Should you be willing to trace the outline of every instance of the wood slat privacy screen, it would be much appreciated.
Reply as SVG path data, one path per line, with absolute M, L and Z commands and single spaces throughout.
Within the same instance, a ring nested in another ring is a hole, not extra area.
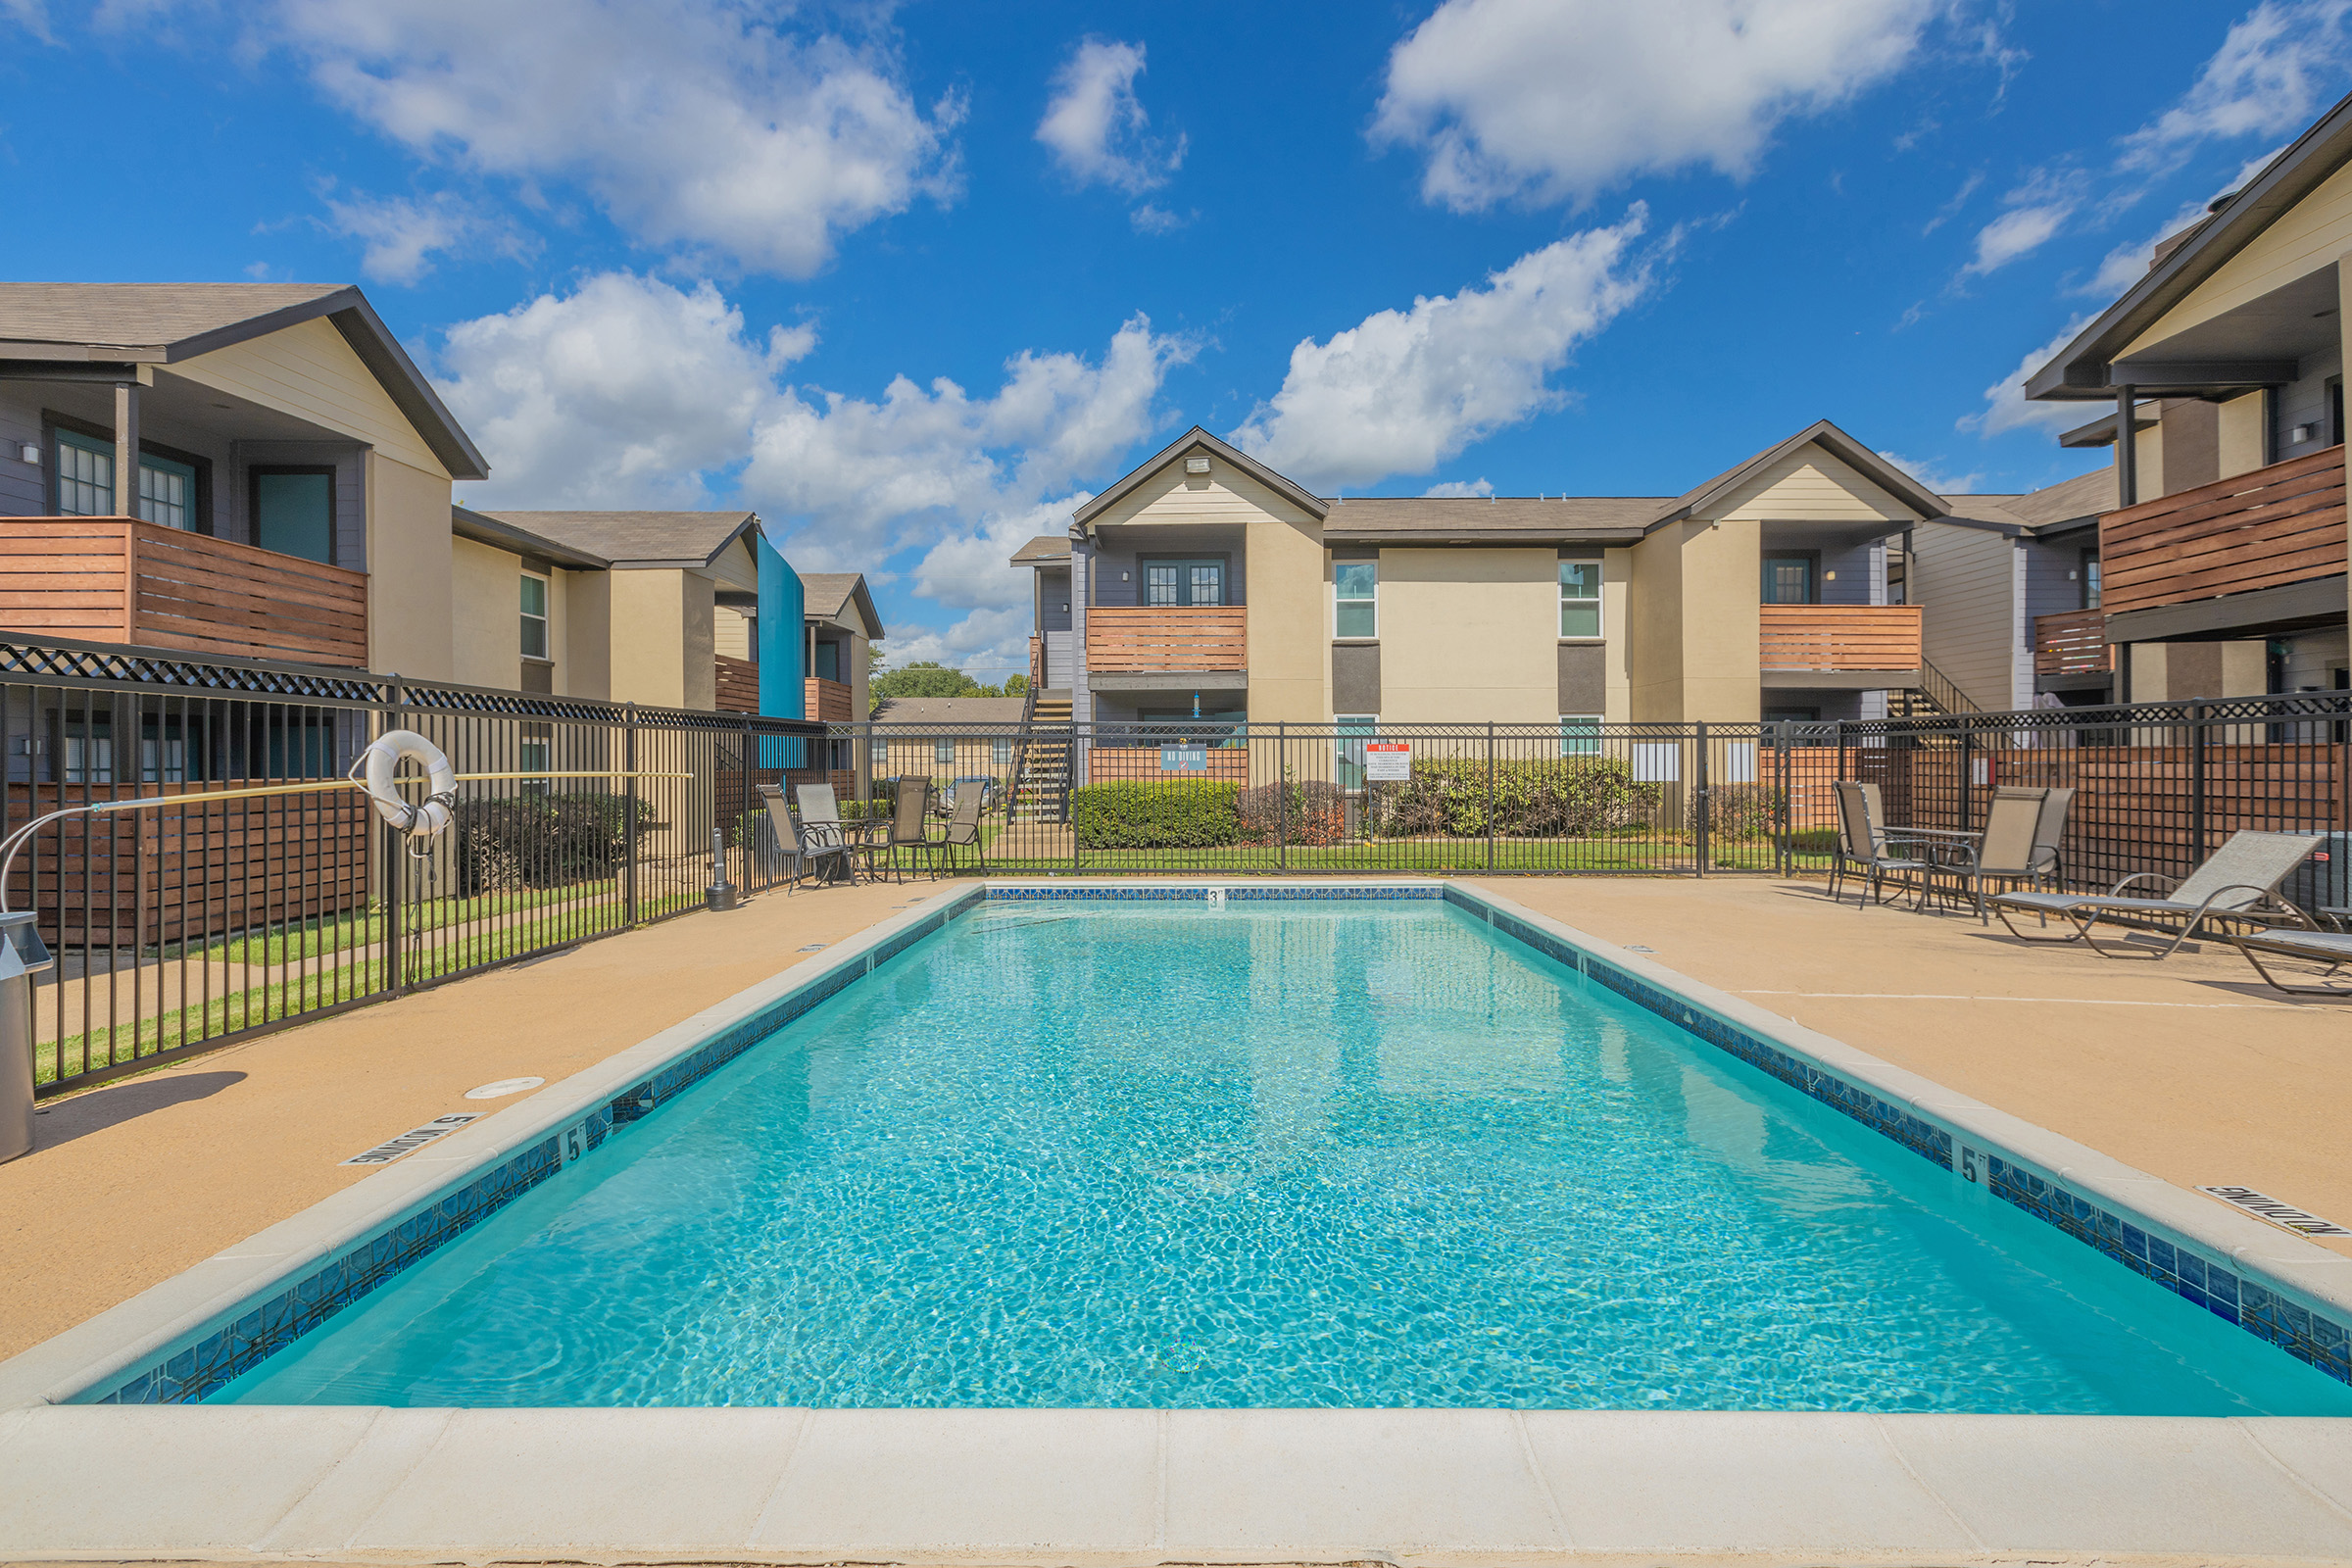
M 1922 661 L 1922 610 L 1914 606 L 1761 605 L 1759 628 L 1759 667 L 1767 670 L 1858 671 L 1918 669 Z
M 715 655 L 714 706 L 721 710 L 755 713 L 759 711 L 759 666 L 755 662 L 723 655 Z
M 0 530 L 0 625 L 42 635 L 243 658 L 356 667 L 368 664 L 368 574 L 128 517 L 9 518 Z
M 828 722 L 847 722 L 862 716 L 854 712 L 854 690 L 845 683 L 817 677 L 808 677 L 805 683 L 805 718 Z
M 1103 673 L 1198 670 L 1238 671 L 1247 669 L 1247 612 L 1241 607 L 1157 607 L 1136 608 L 1089 608 L 1086 612 L 1087 668 Z
M 2101 605 L 2108 613 L 2126 612 L 2343 574 L 2347 568 L 2344 449 L 2339 446 L 2101 516 L 2100 524 Z
M 2106 640 L 2104 609 L 2091 609 L 2035 616 L 2034 666 L 2037 675 L 2070 675 L 2104 671 L 2113 668 L 2113 653 Z

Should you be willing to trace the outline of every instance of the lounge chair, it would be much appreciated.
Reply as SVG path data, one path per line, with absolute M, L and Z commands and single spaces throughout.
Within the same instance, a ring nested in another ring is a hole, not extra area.
M 1866 887 L 1857 908 L 1865 908 L 1874 897 L 1884 903 L 1883 883 L 1889 874 L 1917 874 L 1923 882 L 1935 863 L 1914 854 L 1914 841 L 1881 827 L 1883 812 L 1878 785 L 1841 780 L 1834 785 L 1838 804 L 1838 847 L 1831 865 L 1831 891 L 1834 902 L 1839 899 L 1842 880 L 1848 873 L 1864 877 Z M 1919 887 L 1915 887 L 1914 903 L 1916 907 Z
M 2335 931 L 2279 930 L 2226 934 L 2226 939 L 2244 955 L 2266 983 L 2286 995 L 2352 1002 L 2352 984 L 2334 985 L 2292 984 L 2278 977 L 2262 960 L 2262 954 L 2304 959 L 2327 965 L 2320 978 L 2331 978 L 2339 967 L 2352 961 L 2352 934 Z
M 2056 855 L 2040 843 L 2039 831 L 2045 810 L 2046 790 L 2007 786 L 1998 788 L 1988 808 L 1984 830 L 1972 842 L 1956 841 L 1937 850 L 1938 874 L 1952 876 L 1964 897 L 1972 897 L 1982 924 L 1989 921 L 1985 895 L 1987 883 L 2031 882 L 2037 887 L 2056 870 Z
M 926 775 L 904 775 L 895 780 L 893 807 L 888 839 L 879 848 L 889 853 L 892 866 L 901 882 L 905 880 L 906 864 L 899 852 L 905 850 L 920 854 L 932 850 L 937 843 L 928 836 L 926 820 L 930 806 L 933 781 Z
M 2167 957 L 2210 919 L 2221 915 L 2258 924 L 2263 917 L 2255 911 L 2268 900 L 2277 903 L 2280 913 L 2308 929 L 2313 920 L 2278 894 L 2278 885 L 2322 843 L 2320 835 L 2240 831 L 2165 897 L 2127 896 L 2124 890 L 2138 883 L 2169 880 L 2160 873 L 2144 872 L 2122 878 L 2105 896 L 2032 892 L 1997 895 L 1990 903 L 2012 934 L 2023 941 L 2063 942 L 2083 941 L 2104 957 Z M 2099 920 L 2112 916 L 2180 921 L 2179 929 L 2159 952 L 2101 945 L 2090 933 Z M 2076 926 L 2072 936 L 2034 938 L 2019 930 L 2010 918 L 2011 911 L 2060 915 Z
M 812 874 L 824 875 L 848 869 L 848 850 L 838 843 L 828 844 L 813 841 L 787 807 L 782 786 L 763 782 L 756 787 L 766 807 L 787 870 L 786 885 L 788 897 L 804 877 Z

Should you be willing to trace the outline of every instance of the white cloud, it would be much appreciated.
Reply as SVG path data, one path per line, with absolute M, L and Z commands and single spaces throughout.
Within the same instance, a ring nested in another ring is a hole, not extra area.
M 1473 481 L 1451 481 L 1440 483 L 1425 490 L 1422 496 L 1430 498 L 1466 498 L 1489 497 L 1494 494 L 1494 485 L 1483 476 Z
M 1103 183 L 1135 196 L 1162 184 L 1183 161 L 1187 143 L 1181 135 L 1171 144 L 1149 137 L 1149 117 L 1135 90 L 1135 79 L 1147 68 L 1144 45 L 1089 39 L 1081 43 L 1054 77 L 1054 92 L 1034 136 L 1052 151 L 1057 164 L 1079 184 Z
M 1320 344 L 1309 338 L 1295 346 L 1283 387 L 1233 435 L 1238 444 L 1298 481 L 1323 489 L 1368 483 L 1390 473 L 1426 473 L 1474 441 L 1562 401 L 1546 378 L 1567 363 L 1573 348 L 1649 291 L 1650 268 L 1633 254 L 1647 215 L 1637 205 L 1622 222 L 1560 239 L 1452 297 L 1417 298 L 1408 311 L 1384 310 Z
M 493 466 L 488 483 L 464 487 L 464 504 L 488 507 L 695 508 L 710 503 L 706 476 L 730 468 L 748 454 L 759 419 L 775 399 L 774 376 L 815 344 L 812 329 L 773 327 L 762 343 L 748 337 L 743 317 L 707 281 L 688 293 L 658 279 L 621 272 L 594 275 L 569 296 L 544 295 L 509 312 L 465 322 L 450 330 L 438 358 L 440 390 Z
M 432 270 L 432 256 L 482 250 L 517 257 L 533 247 L 509 220 L 452 193 L 442 192 L 419 198 L 377 197 L 355 191 L 347 199 L 323 193 L 330 230 L 363 242 L 362 273 L 371 281 L 413 285 Z
M 2024 382 L 2067 346 L 2093 318 L 2088 314 L 2075 318 L 2045 344 L 2026 354 L 2013 371 L 1984 390 L 1985 410 L 1958 419 L 1956 427 L 1989 437 L 2019 429 L 2062 430 L 2082 423 L 2098 416 L 2084 404 L 2068 402 L 2028 402 L 2023 395 Z
M 1184 226 L 1191 220 L 1147 202 L 1135 209 L 1130 216 L 1131 225 L 1140 233 L 1154 236 L 1166 234 Z
M 838 235 L 950 188 L 947 135 L 961 114 L 956 104 L 918 108 L 884 54 L 834 34 L 789 31 L 741 5 L 706 5 L 687 0 L 605 0 L 589 7 L 549 0 L 278 0 L 272 20 L 255 30 L 300 54 L 330 100 L 421 156 L 531 187 L 546 179 L 576 179 L 640 243 L 712 253 L 746 268 L 805 276 L 829 260 Z
M 2041 171 L 2003 197 L 2004 212 L 1978 230 L 1974 259 L 1963 270 L 1964 273 L 1986 274 L 2034 251 L 2060 232 L 2082 205 L 2087 185 L 2086 177 L 2078 170 Z
M 1448 0 L 1393 50 L 1373 133 L 1376 143 L 1415 146 L 1427 154 L 1423 195 L 1460 210 L 1518 196 L 1581 202 L 1634 175 L 1702 165 L 1737 178 L 1751 173 L 1781 121 L 1831 109 L 1897 71 L 1913 56 L 1941 0 Z
M 2179 103 L 2125 140 L 2120 168 L 2155 172 L 2170 168 L 2200 142 L 2257 134 L 2274 136 L 2299 129 L 2342 90 L 2352 53 L 2345 26 L 2352 0 L 2265 0 L 2230 28 L 2222 45 Z
M 2147 272 L 2156 245 L 2208 216 L 2207 203 L 2200 201 L 2184 205 L 2152 233 L 2139 240 L 2119 245 L 2107 254 L 2092 276 L 2069 292 L 2108 300 L 2118 297 Z
M 1904 458 L 1890 451 L 1882 450 L 1877 455 L 1905 472 L 1931 491 L 1946 496 L 1976 493 L 1985 476 L 1980 471 L 1954 473 L 1942 468 L 1938 463 L 1923 463 Z
M 43 43 L 55 43 L 50 26 L 45 0 L 0 0 L 0 20 L 11 22 Z

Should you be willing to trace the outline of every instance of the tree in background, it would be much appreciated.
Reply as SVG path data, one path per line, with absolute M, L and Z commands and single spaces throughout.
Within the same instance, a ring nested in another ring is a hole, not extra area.
M 1009 676 L 1003 686 L 982 685 L 959 669 L 931 661 L 921 661 L 872 675 L 869 681 L 870 704 L 876 712 L 886 701 L 913 698 L 989 698 L 1024 695 L 1029 687 L 1025 674 Z
M 1027 675 L 1017 673 L 1007 677 L 1003 685 L 1002 694 L 1006 697 L 1025 696 L 1030 688 Z

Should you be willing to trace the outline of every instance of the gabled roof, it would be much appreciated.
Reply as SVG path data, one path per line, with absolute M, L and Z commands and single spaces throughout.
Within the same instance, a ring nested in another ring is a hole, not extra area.
M 2112 467 L 2095 470 L 2034 492 L 2010 495 L 1958 495 L 1945 497 L 1949 514 L 1936 520 L 1966 527 L 1977 527 L 2018 536 L 2064 532 L 2095 523 L 2099 514 L 2117 509 L 2117 485 Z
M 661 568 L 698 569 L 711 565 L 726 549 L 758 523 L 758 514 L 747 511 L 710 512 L 597 511 L 501 511 L 476 514 L 545 540 L 606 560 L 614 569 Z
M 70 366 L 168 366 L 322 317 L 330 320 L 455 479 L 486 479 L 489 466 L 357 286 L 315 284 L 0 282 L 0 360 Z
M 1067 563 L 1070 557 L 1070 542 L 1066 535 L 1038 535 L 1028 541 L 1010 558 L 1009 564 L 1015 566 L 1048 564 L 1055 563 Z
M 2236 192 L 2222 201 L 2203 224 L 2171 249 L 2059 353 L 2028 378 L 2025 388 L 2028 399 L 2090 399 L 2115 395 L 2111 371 L 2116 357 L 2352 158 L 2352 95 L 2340 101 Z M 2151 395 L 2167 387 L 2152 376 L 2138 383 Z M 2205 381 L 2183 390 L 2204 390 Z
M 1649 521 L 1652 527 L 1694 514 L 1703 515 L 1709 507 L 1728 498 L 1755 476 L 1807 445 L 1818 445 L 1927 519 L 1946 514 L 1943 499 L 1921 485 L 1916 479 L 1825 418 L 1708 480 L 1674 501 Z
M 1264 465 L 1197 425 L 1164 449 L 1075 511 L 1072 521 L 1080 527 L 1138 488 L 1167 465 L 1197 451 L 1228 463 L 1318 519 L 1324 518 L 1329 504 Z
M 539 558 L 573 569 L 609 569 L 612 564 L 610 560 L 517 526 L 494 516 L 458 506 L 452 506 L 452 530 L 456 536 L 520 555 Z
M 1353 498 L 1334 503 L 1324 519 L 1324 540 L 1336 545 L 1441 544 L 1611 545 L 1636 543 L 1669 497 L 1595 497 L 1492 498 L 1422 497 L 1418 498 Z
M 1027 701 L 1021 697 L 985 698 L 981 697 L 939 698 L 888 698 L 878 705 L 873 715 L 875 722 L 944 726 L 965 723 L 984 724 L 1008 724 L 1020 721 Z
M 828 621 L 876 642 L 885 638 L 886 631 L 862 573 L 805 573 L 801 574 L 806 618 Z

